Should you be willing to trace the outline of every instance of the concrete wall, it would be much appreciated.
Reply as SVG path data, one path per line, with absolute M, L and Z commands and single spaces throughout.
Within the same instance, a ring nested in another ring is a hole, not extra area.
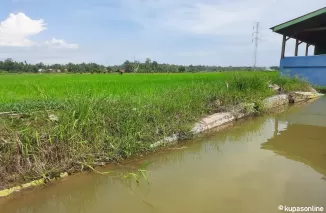
M 281 75 L 283 75 L 293 77 L 298 76 L 305 79 L 313 85 L 326 86 L 326 55 L 319 55 L 317 56 L 308 56 L 286 57 L 282 59 L 281 60 L 280 69 Z

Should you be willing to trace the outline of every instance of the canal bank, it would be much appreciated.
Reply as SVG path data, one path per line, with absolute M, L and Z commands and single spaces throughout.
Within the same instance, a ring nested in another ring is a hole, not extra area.
M 217 113 L 207 116 L 197 123 L 194 126 L 189 133 L 189 135 L 197 135 L 211 130 L 218 127 L 221 127 L 226 124 L 247 117 L 254 116 L 257 112 L 261 113 L 268 112 L 274 109 L 274 108 L 290 104 L 304 102 L 321 97 L 323 94 L 316 92 L 318 91 L 310 92 L 293 91 L 286 94 L 280 94 L 272 96 L 263 100 L 260 106 L 255 103 L 242 103 L 235 107 L 229 112 Z M 182 137 L 180 137 L 176 134 L 162 140 L 152 144 L 151 147 L 154 148 L 161 146 L 173 144 L 178 142 L 178 140 L 182 140 Z M 260 111 L 256 110 L 260 107 Z
M 24 192 L 0 201 L 0 212 L 66 213 L 93 212 L 134 212 L 138 213 L 169 212 L 188 212 L 192 213 L 205 212 L 247 213 L 258 212 L 278 213 L 278 205 L 297 206 L 325 206 L 326 184 L 326 166 L 325 155 L 326 145 L 324 140 L 326 132 L 326 97 L 321 98 L 308 104 L 296 105 L 281 113 L 247 119 L 243 122 L 235 122 L 231 128 L 224 129 L 217 134 L 212 133 L 194 141 L 186 141 L 179 144 L 184 149 L 176 149 L 172 152 L 164 151 L 143 158 L 125 162 L 120 166 L 100 168 L 104 170 L 112 170 L 122 172 L 130 172 L 129 168 L 137 168 L 144 163 L 153 162 L 147 169 L 150 185 L 143 178 L 138 185 L 132 181 L 129 185 L 117 178 L 91 173 L 74 175 L 44 188 L 36 188 L 29 192 Z
M 313 92 L 292 92 L 285 94 L 281 94 L 270 97 L 266 99 L 262 102 L 262 106 L 258 106 L 254 103 L 243 103 L 238 106 L 233 108 L 231 112 L 216 113 L 207 117 L 202 119 L 200 122 L 196 123 L 188 134 L 187 138 L 178 134 L 173 135 L 155 143 L 150 146 L 152 149 L 156 149 L 161 146 L 169 146 L 175 144 L 179 141 L 187 139 L 191 136 L 193 137 L 219 127 L 221 129 L 227 124 L 236 120 L 252 116 L 256 114 L 258 107 L 262 107 L 264 112 L 267 112 L 277 107 L 293 103 L 297 103 L 310 100 L 315 99 L 323 95 L 315 91 Z M 18 192 L 31 187 L 41 186 L 43 184 L 55 181 L 61 178 L 64 178 L 68 176 L 68 172 L 62 172 L 53 177 L 45 176 L 41 179 L 6 189 L 0 190 L 0 198 L 8 196 L 13 193 Z M 99 173 L 97 170 L 93 168 L 94 165 L 84 164 L 84 166 L 94 171 Z M 104 162 L 96 164 L 97 165 L 106 165 L 107 163 Z

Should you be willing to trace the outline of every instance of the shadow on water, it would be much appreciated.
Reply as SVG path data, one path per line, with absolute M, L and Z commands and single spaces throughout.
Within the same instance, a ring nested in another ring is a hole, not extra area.
M 275 116 L 275 132 L 274 137 L 269 139 L 267 142 L 262 144 L 262 149 L 270 150 L 281 156 L 283 156 L 289 159 L 304 163 L 305 165 L 309 166 L 318 172 L 326 176 L 326 109 L 326 98 L 318 99 L 316 104 L 307 105 L 298 111 L 290 112 L 283 115 Z M 323 177 L 324 181 L 325 177 Z
M 211 133 L 199 139 L 182 143 L 179 148 L 150 155 L 143 159 L 135 159 L 124 163 L 120 166 L 111 166 L 100 169 L 123 172 L 138 168 L 145 162 L 154 162 L 148 167 L 150 184 L 143 181 L 138 185 L 133 182 L 126 182 L 120 178 L 89 173 L 83 174 L 78 174 L 44 188 L 35 189 L 0 200 L 0 212 L 17 213 L 43 213 L 126 212 L 144 213 L 163 212 L 174 213 L 185 212 L 189 213 L 208 212 L 243 213 L 262 212 L 279 212 L 278 205 L 292 205 L 299 206 L 324 205 L 326 198 L 326 111 L 326 98 L 322 98 L 310 104 L 292 107 L 285 112 L 249 119 L 244 122 L 238 122 L 231 127 L 215 133 Z

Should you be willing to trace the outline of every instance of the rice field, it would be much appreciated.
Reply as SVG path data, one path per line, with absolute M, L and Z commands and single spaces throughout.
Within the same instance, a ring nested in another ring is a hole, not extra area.
M 7 185 L 17 182 L 22 182 L 39 177 L 61 171 L 73 172 L 81 169 L 86 165 L 92 165 L 99 162 L 109 162 L 118 160 L 142 153 L 151 152 L 150 144 L 167 136 L 175 134 L 185 138 L 191 137 L 188 133 L 194 123 L 204 116 L 227 109 L 244 102 L 257 104 L 273 93 L 268 87 L 268 83 L 278 82 L 286 89 L 305 89 L 307 84 L 298 80 L 279 78 L 277 72 L 224 72 L 220 73 L 170 74 L 127 74 L 123 75 L 107 74 L 36 74 L 0 75 L 0 183 Z M 11 112 L 12 114 L 1 114 L 1 112 Z M 219 105 L 215 104 L 218 99 Z
M 101 97 L 111 95 L 123 97 L 124 95 L 129 97 L 135 95 L 140 98 L 155 95 L 159 95 L 169 90 L 190 88 L 196 84 L 203 84 L 208 87 L 216 86 L 216 83 L 223 82 L 235 74 L 230 72 L 231 73 L 178 74 L 126 74 L 122 76 L 113 74 L 107 75 L 103 74 L 99 75 L 84 74 L 80 75 L 76 74 L 32 74 L 10 75 L 0 75 L 0 103 L 8 103 L 24 101 L 54 99 L 63 99 L 88 94 L 94 97 Z M 255 73 L 255 75 L 270 77 L 276 76 L 275 72 L 269 73 Z

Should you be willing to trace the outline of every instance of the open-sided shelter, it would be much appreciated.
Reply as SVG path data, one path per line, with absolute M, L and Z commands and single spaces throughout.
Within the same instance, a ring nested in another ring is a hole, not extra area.
M 271 28 L 275 32 L 283 35 L 280 69 L 281 75 L 292 76 L 298 76 L 305 79 L 315 85 L 326 86 L 326 7 L 297 18 Z M 294 55 L 293 57 L 285 57 L 286 44 L 289 39 L 295 39 L 296 41 Z M 298 56 L 299 45 L 302 45 L 305 44 L 305 56 Z M 314 54 L 309 56 L 309 49 L 312 45 L 314 48 Z

